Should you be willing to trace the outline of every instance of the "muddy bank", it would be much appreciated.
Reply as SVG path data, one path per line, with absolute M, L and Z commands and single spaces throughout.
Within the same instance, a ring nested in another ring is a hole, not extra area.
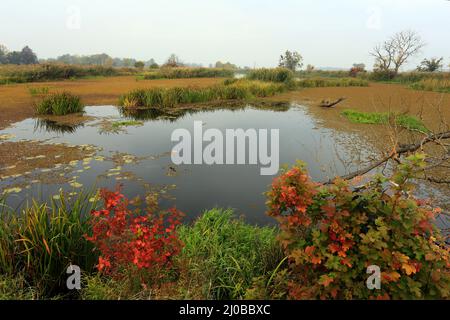
M 33 99 L 28 88 L 48 87 L 50 92 L 57 91 L 66 90 L 80 96 L 84 104 L 89 105 L 101 105 L 116 104 L 120 95 L 129 91 L 140 88 L 159 87 L 192 86 L 208 86 L 224 80 L 219 78 L 211 78 L 156 80 L 141 80 L 137 81 L 135 76 L 124 76 L 120 77 L 115 77 L 74 80 L 46 82 L 6 85 L 0 86 L 0 129 L 6 128 L 9 124 L 34 116 Z

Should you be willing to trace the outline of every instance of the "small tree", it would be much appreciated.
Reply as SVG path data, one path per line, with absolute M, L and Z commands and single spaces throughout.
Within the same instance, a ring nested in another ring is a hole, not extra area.
M 315 67 L 313 65 L 309 64 L 308 64 L 306 68 L 306 71 L 309 73 L 313 72 L 315 69 Z
M 390 79 L 398 74 L 400 67 L 406 63 L 408 59 L 420 52 L 420 51 L 425 45 L 418 33 L 409 30 L 397 33 L 383 43 L 376 46 L 375 47 L 370 54 L 375 57 L 375 70 L 382 73 L 388 74 Z
M 284 55 L 280 56 L 279 66 L 287 68 L 295 72 L 297 68 L 301 68 L 303 64 L 302 61 L 303 59 L 301 55 L 296 51 L 290 52 L 292 51 L 287 50 Z
M 443 65 L 442 63 L 443 59 L 443 57 L 442 57 L 438 59 L 436 58 L 426 59 L 423 59 L 419 66 L 417 68 L 418 71 L 425 72 L 434 72 L 439 70 L 442 69 Z
M 138 62 L 135 62 L 134 67 L 140 70 L 141 70 L 143 69 L 145 65 L 144 62 L 140 61 L 136 61 Z
M 182 65 L 177 55 L 173 54 L 171 54 L 164 65 L 164 66 L 169 67 L 178 67 Z
M 363 63 L 355 63 L 350 70 L 349 75 L 353 77 L 356 77 L 359 73 L 364 72 L 366 72 L 365 68 L 365 64 Z
M 146 64 L 149 68 L 153 69 L 155 69 L 159 68 L 159 66 L 153 58 L 151 59 L 149 61 L 148 60 Z
M 7 47 L 1 44 L 0 45 L 0 64 L 8 63 L 7 62 L 7 57 L 8 51 Z
M 20 64 L 37 64 L 38 62 L 38 60 L 36 54 L 27 46 L 25 46 L 20 53 Z

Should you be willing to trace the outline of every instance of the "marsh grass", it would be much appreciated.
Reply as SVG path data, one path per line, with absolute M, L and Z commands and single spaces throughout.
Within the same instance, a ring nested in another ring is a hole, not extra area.
M 302 79 L 297 82 L 296 86 L 300 88 L 306 88 L 329 87 L 349 87 L 353 86 L 360 87 L 365 87 L 369 86 L 369 82 L 366 80 L 355 78 L 309 78 L 307 79 Z
M 189 68 L 184 67 L 180 68 L 163 68 L 157 71 L 144 74 L 143 76 L 138 77 L 138 79 L 154 80 L 155 79 L 168 79 L 191 78 L 201 78 L 230 77 L 234 77 L 234 71 L 229 69 L 215 68 Z
M 221 84 L 203 88 L 195 87 L 154 88 L 134 90 L 120 97 L 118 104 L 126 108 L 140 107 L 149 108 L 169 108 L 183 104 L 194 104 L 217 101 L 236 100 L 245 100 L 257 97 L 263 97 L 272 96 L 288 89 L 284 84 L 264 82 L 260 81 L 238 80 L 231 82 L 225 82 Z
M 29 87 L 28 89 L 30 94 L 33 96 L 40 95 L 45 95 L 49 93 L 49 87 Z
M 104 66 L 90 65 L 68 65 L 52 63 L 50 64 L 22 65 L 0 65 L 0 85 L 4 84 L 21 83 L 36 82 L 54 80 L 75 79 L 91 77 L 104 77 L 135 74 L 138 71 L 134 68 L 117 68 Z
M 44 96 L 41 100 L 36 103 L 36 112 L 41 115 L 64 115 L 74 113 L 81 113 L 84 111 L 84 107 L 81 101 L 80 97 L 74 95 L 68 92 L 63 92 L 59 93 L 52 93 Z
M 412 130 L 424 132 L 428 132 L 429 131 L 422 122 L 422 121 L 411 115 L 405 114 L 384 113 L 374 112 L 360 112 L 353 110 L 348 109 L 341 112 L 341 114 L 344 116 L 350 121 L 354 123 L 371 124 L 389 124 L 392 120 L 398 125 L 409 130 Z
M 85 240 L 84 235 L 89 233 L 88 217 L 91 210 L 96 207 L 97 201 L 92 202 L 88 200 L 93 197 L 92 193 L 81 193 L 75 199 L 67 200 L 62 192 L 58 200 L 52 199 L 46 203 L 39 203 L 35 201 L 18 211 L 6 206 L 4 199 L 0 204 L 0 273 L 15 279 L 22 277 L 30 288 L 35 288 L 36 294 L 48 297 L 65 291 L 66 269 L 71 263 L 77 265 L 86 272 L 92 271 L 97 259 L 96 254 L 92 251 L 93 247 L 91 243 Z
M 250 71 L 246 76 L 247 79 L 252 80 L 256 80 L 274 82 L 278 82 L 287 83 L 293 80 L 295 74 L 291 70 L 284 68 L 271 68 L 273 69 L 265 68 L 255 69 Z
M 411 88 L 417 90 L 433 91 L 436 92 L 450 93 L 450 78 L 446 78 L 448 79 L 424 79 L 414 83 L 410 85 Z
M 182 258 L 187 260 L 189 273 L 203 284 L 203 290 L 207 299 L 237 299 L 242 298 L 247 290 L 252 284 L 254 278 L 270 274 L 278 265 L 283 258 L 283 254 L 279 244 L 276 240 L 277 232 L 275 228 L 253 226 L 245 223 L 241 220 L 234 217 L 232 210 L 218 209 L 213 209 L 206 212 L 196 220 L 192 226 L 181 226 L 180 231 L 180 237 L 185 245 L 182 254 Z

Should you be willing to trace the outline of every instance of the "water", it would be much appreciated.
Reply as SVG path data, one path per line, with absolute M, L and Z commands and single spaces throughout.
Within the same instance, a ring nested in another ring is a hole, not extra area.
M 203 129 L 216 128 L 220 130 L 240 128 L 280 129 L 280 163 L 293 164 L 298 159 L 307 163 L 309 172 L 314 180 L 321 181 L 358 169 L 361 161 L 366 159 L 372 152 L 371 148 L 355 134 L 345 133 L 321 127 L 319 121 L 308 114 L 306 109 L 296 104 L 278 111 L 257 109 L 250 106 L 237 109 L 224 109 L 185 114 L 177 117 L 161 118 L 155 113 L 139 114 L 142 125 L 125 127 L 123 132 L 105 131 L 105 124 L 125 118 L 115 106 L 86 107 L 86 114 L 94 118 L 80 126 L 60 126 L 55 123 L 34 119 L 26 119 L 0 132 L 0 134 L 13 134 L 11 141 L 26 140 L 38 140 L 47 143 L 67 143 L 71 145 L 94 145 L 97 149 L 96 156 L 106 157 L 103 161 L 92 159 L 84 164 L 80 162 L 59 168 L 63 177 L 72 181 L 58 182 L 47 179 L 46 175 L 55 175 L 55 170 L 50 171 L 37 169 L 28 175 L 0 180 L 0 190 L 17 185 L 22 186 L 22 191 L 8 196 L 8 202 L 14 207 L 33 197 L 45 200 L 58 193 L 60 188 L 68 192 L 78 192 L 82 189 L 89 190 L 92 186 L 113 188 L 119 183 L 123 183 L 123 192 L 129 197 L 144 196 L 150 192 L 157 194 L 162 208 L 174 205 L 187 214 L 187 220 L 191 220 L 207 209 L 217 207 L 233 208 L 249 222 L 264 225 L 273 221 L 265 215 L 265 193 L 274 176 L 260 176 L 260 165 L 184 165 L 176 166 L 171 162 L 170 153 L 174 143 L 170 139 L 172 130 L 184 127 L 193 133 L 193 121 L 203 120 Z M 84 188 L 74 188 L 73 181 L 80 184 Z

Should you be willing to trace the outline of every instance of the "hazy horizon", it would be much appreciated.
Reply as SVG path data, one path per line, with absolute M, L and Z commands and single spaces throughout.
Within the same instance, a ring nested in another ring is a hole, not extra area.
M 105 53 L 113 57 L 128 57 L 146 61 L 153 57 L 158 63 L 164 62 L 171 53 L 175 53 L 185 62 L 208 65 L 217 61 L 229 61 L 240 66 L 259 67 L 277 66 L 279 55 L 288 49 L 299 51 L 304 59 L 304 65 L 311 64 L 317 67 L 349 68 L 353 63 L 365 63 L 368 68 L 372 68 L 374 59 L 368 54 L 372 47 L 397 32 L 408 29 L 418 32 L 428 45 L 403 69 L 412 69 L 425 57 L 444 57 L 445 66 L 450 63 L 450 43 L 448 37 L 450 10 L 450 2 L 445 0 L 395 0 L 362 1 L 350 0 L 337 2 L 330 0 L 317 1 L 307 0 L 257 1 L 253 0 L 243 1 L 230 0 L 210 1 L 195 0 L 156 1 L 122 0 L 111 2 L 98 0 L 58 1 L 53 0 L 33 1 L 3 1 L 0 5 L 0 20 L 2 24 L 0 31 L 0 43 L 12 50 L 19 50 L 26 45 L 30 46 L 40 59 L 53 58 L 67 53 L 82 55 Z

